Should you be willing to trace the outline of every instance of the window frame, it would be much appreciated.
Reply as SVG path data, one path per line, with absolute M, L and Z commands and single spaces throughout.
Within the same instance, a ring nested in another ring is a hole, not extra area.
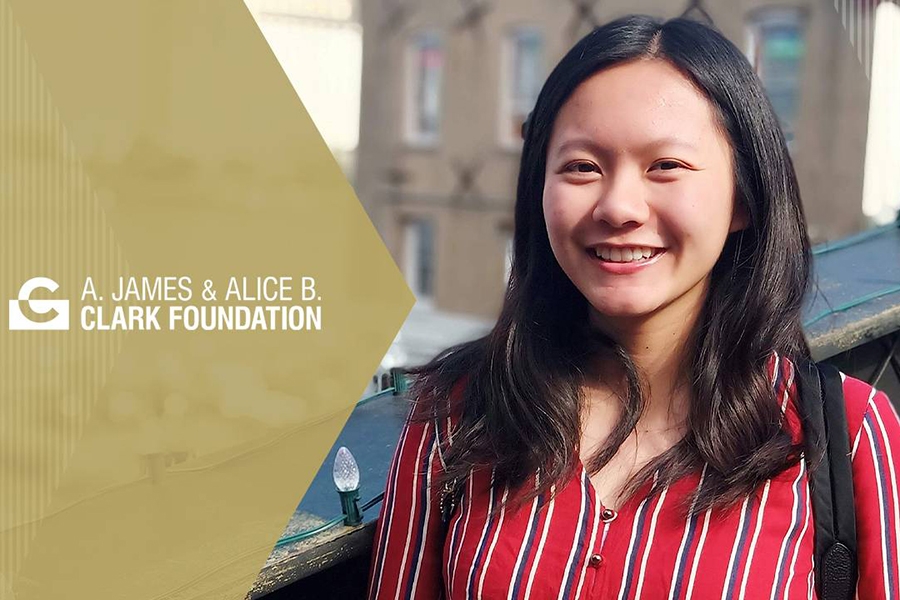
M 440 144 L 443 122 L 442 116 L 444 101 L 444 83 L 446 67 L 446 54 L 444 37 L 438 29 L 428 28 L 417 31 L 409 36 L 405 44 L 404 51 L 403 120 L 402 138 L 407 145 L 418 148 L 433 148 Z M 418 66 L 420 57 L 424 47 L 423 40 L 430 37 L 434 39 L 436 48 L 440 53 L 441 61 L 438 72 L 436 129 L 432 132 L 421 130 L 418 125 L 422 108 L 417 97 L 422 73 Z
M 418 214 L 411 214 L 403 217 L 401 221 L 402 251 L 402 270 L 405 281 L 415 295 L 418 302 L 429 306 L 433 304 L 435 296 L 436 280 L 436 273 L 437 223 L 433 216 Z M 423 225 L 430 227 L 431 232 L 429 259 L 431 264 L 427 266 L 430 279 L 427 286 L 423 286 L 419 279 L 422 269 L 421 263 L 423 259 L 421 251 L 422 244 L 420 227 Z M 426 290 L 422 287 L 431 288 Z
M 773 104 L 789 150 L 793 153 L 796 148 L 796 137 L 800 114 L 801 100 L 803 92 L 804 62 L 807 50 L 808 11 L 802 7 L 794 6 L 775 5 L 757 8 L 748 14 L 745 23 L 745 54 L 771 102 L 771 92 L 766 86 L 766 75 L 762 70 L 760 49 L 765 27 L 775 25 L 791 24 L 796 26 L 802 45 L 802 53 L 799 57 L 795 82 L 795 110 L 789 122 L 785 121 L 784 116 L 778 113 L 774 103 Z
M 523 23 L 506 28 L 501 38 L 499 90 L 499 102 L 497 126 L 498 143 L 502 148 L 510 150 L 519 150 L 522 146 L 522 138 L 520 134 L 512 130 L 510 126 L 512 118 L 516 109 L 517 98 L 514 98 L 516 85 L 515 54 L 518 49 L 519 38 L 523 35 L 536 35 L 540 44 L 538 54 L 538 80 L 543 82 L 546 70 L 546 37 L 543 30 L 537 24 Z M 532 105 L 525 114 L 523 118 L 527 118 L 528 112 L 533 109 L 540 87 L 538 85 Z

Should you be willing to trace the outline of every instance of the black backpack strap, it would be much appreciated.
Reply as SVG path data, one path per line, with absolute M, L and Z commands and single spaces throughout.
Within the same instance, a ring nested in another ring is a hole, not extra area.
M 812 465 L 809 474 L 809 480 L 815 523 L 815 558 L 817 586 L 822 600 L 851 600 L 854 596 L 858 577 L 855 514 L 850 444 L 841 376 L 837 369 L 828 365 L 798 360 L 796 369 L 799 380 L 799 412 L 803 427 L 807 451 L 807 463 Z

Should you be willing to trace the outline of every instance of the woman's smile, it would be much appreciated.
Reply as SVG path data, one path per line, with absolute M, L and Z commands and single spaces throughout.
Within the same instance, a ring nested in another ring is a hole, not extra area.
M 612 274 L 625 275 L 641 271 L 656 263 L 664 254 L 666 249 L 643 246 L 621 247 L 596 246 L 585 250 L 588 258 L 604 271 Z

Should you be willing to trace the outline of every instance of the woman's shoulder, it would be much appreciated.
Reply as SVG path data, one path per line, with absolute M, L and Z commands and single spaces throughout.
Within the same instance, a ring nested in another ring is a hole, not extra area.
M 867 414 L 874 410 L 883 412 L 891 409 L 890 401 L 886 395 L 870 384 L 858 378 L 839 372 L 842 382 L 843 396 L 849 434 L 851 441 L 856 439 L 862 427 Z M 780 360 L 781 378 L 787 382 L 787 391 L 789 400 L 784 406 L 784 410 L 789 429 L 796 430 L 791 432 L 802 436 L 799 430 L 800 423 L 797 411 L 799 399 L 799 390 L 795 362 L 783 356 Z
M 886 394 L 863 380 L 841 373 L 843 384 L 844 400 L 847 416 L 848 426 L 854 439 L 862 427 L 867 414 L 874 412 L 883 412 L 891 409 L 890 402 Z
M 414 385 L 409 414 L 409 421 L 427 421 L 436 418 L 445 418 L 449 417 L 455 422 L 461 414 L 464 400 L 465 391 L 470 377 L 465 375 L 456 380 L 446 393 L 441 393 L 423 386 Z
M 439 446 L 446 449 L 452 443 L 454 432 L 461 417 L 464 403 L 465 390 L 469 380 L 469 376 L 462 376 L 453 384 L 448 393 L 438 394 L 419 388 L 412 399 L 404 428 L 406 433 L 421 437 L 434 436 Z

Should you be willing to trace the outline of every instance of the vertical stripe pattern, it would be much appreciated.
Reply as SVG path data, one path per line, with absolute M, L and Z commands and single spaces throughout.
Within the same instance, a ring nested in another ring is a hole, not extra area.
M 84 279 L 88 274 L 110 285 L 118 275 L 128 276 L 128 268 L 89 178 L 8 2 L 0 0 L 0 217 L 0 250 L 4 295 L 4 308 L 27 280 L 37 276 L 50 277 L 61 286 L 51 297 L 36 292 L 35 299 L 78 299 Z M 17 576 L 42 520 L 62 513 L 73 504 L 54 497 L 98 398 L 102 398 L 107 378 L 125 337 L 121 331 L 98 336 L 73 328 L 69 331 L 5 331 L 0 344 L 0 453 L 5 467 L 0 470 L 0 597 Z M 55 498 L 57 509 L 50 515 L 48 508 Z M 72 313 L 70 323 L 79 316 Z
M 371 598 L 449 598 L 453 600 L 481 598 L 583 600 L 592 598 L 745 599 L 816 598 L 813 558 L 815 532 L 805 459 L 769 480 L 736 506 L 693 514 L 684 505 L 706 478 L 707 468 L 649 496 L 650 485 L 612 512 L 604 510 L 582 464 L 569 481 L 517 508 L 508 505 L 516 490 L 494 485 L 491 470 L 474 472 L 469 478 L 462 501 L 445 529 L 434 506 L 437 499 L 425 489 L 441 465 L 430 448 L 432 436 L 427 424 L 407 426 L 395 457 L 375 544 Z M 900 536 L 900 491 L 896 477 L 897 450 L 900 446 L 900 420 L 886 397 L 858 379 L 843 378 L 850 440 L 854 440 L 853 473 L 857 496 L 860 549 L 860 598 L 885 600 L 898 598 L 900 579 L 897 547 Z M 795 402 L 796 392 L 793 365 L 788 359 L 773 356 L 768 367 L 774 400 L 784 411 L 783 427 L 796 439 L 802 439 Z

